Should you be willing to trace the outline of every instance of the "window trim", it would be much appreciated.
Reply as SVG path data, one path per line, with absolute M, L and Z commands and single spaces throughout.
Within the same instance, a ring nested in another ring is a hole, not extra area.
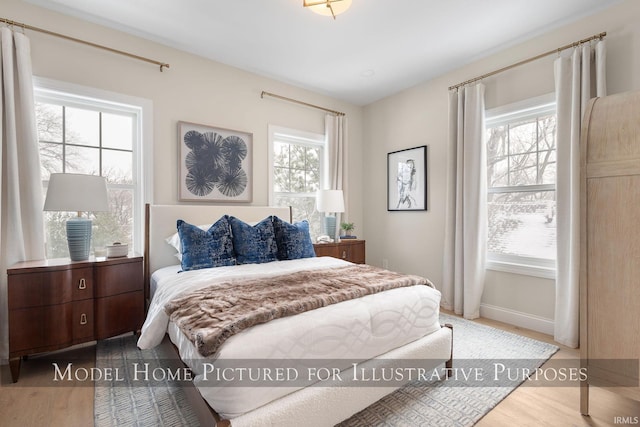
M 35 100 L 49 100 L 59 104 L 61 100 L 68 105 L 73 105 L 88 109 L 94 109 L 98 106 L 105 111 L 126 111 L 136 116 L 136 134 L 133 156 L 133 180 L 143 184 L 134 187 L 134 211 L 133 238 L 133 251 L 142 253 L 144 246 L 144 209 L 145 203 L 153 203 L 153 104 L 151 100 L 90 87 L 34 76 L 33 81 Z
M 555 94 L 554 92 L 520 101 L 486 110 L 485 115 L 485 127 L 492 127 L 521 119 L 531 118 L 545 112 L 556 111 L 556 105 Z
M 499 126 L 519 120 L 526 120 L 543 114 L 556 113 L 557 107 L 554 92 L 490 109 L 485 112 L 485 130 L 491 127 Z M 550 260 L 542 258 L 492 253 L 487 251 L 485 268 L 490 270 L 537 277 L 548 279 L 555 279 L 556 273 L 556 260 Z M 553 184 L 543 184 L 516 186 L 509 186 L 488 188 L 488 194 L 522 192 L 555 191 L 557 186 Z
M 485 266 L 489 270 L 504 272 L 550 279 L 555 279 L 556 275 L 556 264 L 555 260 L 544 260 L 546 259 L 500 254 L 495 254 L 490 259 L 488 255 Z

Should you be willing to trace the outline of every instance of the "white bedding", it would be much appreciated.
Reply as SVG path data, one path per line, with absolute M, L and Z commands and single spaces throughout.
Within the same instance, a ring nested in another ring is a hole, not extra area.
M 440 292 L 425 285 L 390 290 L 358 299 L 343 302 L 253 327 L 229 338 L 218 352 L 206 360 L 269 359 L 346 359 L 363 361 L 404 345 L 440 329 L 439 320 Z M 340 267 L 350 263 L 335 258 L 320 257 L 297 260 L 207 269 L 177 273 L 175 266 L 164 268 L 155 275 L 156 287 L 138 344 L 141 349 L 154 347 L 160 343 L 167 332 L 178 349 L 181 357 L 192 369 L 196 375 L 195 383 L 208 403 L 224 418 L 233 418 L 292 392 L 296 388 L 274 387 L 213 387 L 203 383 L 202 358 L 195 347 L 169 319 L 164 310 L 164 305 L 178 295 L 210 285 L 212 281 L 242 278 L 270 276 L 302 270 Z

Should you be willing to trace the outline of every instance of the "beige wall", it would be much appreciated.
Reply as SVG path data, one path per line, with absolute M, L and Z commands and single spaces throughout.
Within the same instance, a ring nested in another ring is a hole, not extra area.
M 324 133 L 324 112 L 271 98 L 260 99 L 260 93 L 264 90 L 347 113 L 349 148 L 349 198 L 347 207 L 349 220 L 355 222 L 362 233 L 362 108 L 289 85 L 266 78 L 100 26 L 69 17 L 16 0 L 3 0 L 0 16 L 13 20 L 168 63 L 170 68 L 161 73 L 156 66 L 87 46 L 27 30 L 31 43 L 34 74 L 38 76 L 148 99 L 153 102 L 154 203 L 177 204 L 178 160 L 177 121 L 186 121 L 253 133 L 253 205 L 264 205 L 268 204 L 268 125 L 273 124 L 313 132 Z
M 364 122 L 364 138 L 367 147 L 363 154 L 365 164 L 372 165 L 364 170 L 365 193 L 369 196 L 364 200 L 365 222 L 368 238 L 367 247 L 369 263 L 380 265 L 387 259 L 390 268 L 428 276 L 439 286 L 442 279 L 442 253 L 445 219 L 445 182 L 448 129 L 448 87 L 469 79 L 604 31 L 608 32 L 607 79 L 609 93 L 640 89 L 640 1 L 627 0 L 594 16 L 590 16 L 484 59 L 365 107 Z M 555 300 L 554 281 L 498 272 L 489 272 L 482 301 L 488 315 L 526 321 L 543 329 L 549 326 L 553 317 Z M 386 212 L 386 156 L 388 152 L 428 144 L 428 171 L 429 208 L 428 212 Z M 486 79 L 486 107 L 490 108 L 553 92 L 553 62 L 555 54 L 544 59 Z

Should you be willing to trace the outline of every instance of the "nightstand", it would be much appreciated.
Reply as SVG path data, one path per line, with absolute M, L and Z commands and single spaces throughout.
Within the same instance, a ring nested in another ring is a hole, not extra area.
M 358 264 L 364 264 L 366 260 L 365 251 L 365 240 L 349 239 L 345 239 L 335 243 L 318 243 L 314 245 L 316 256 L 328 256 L 341 259 Z
M 18 382 L 21 357 L 32 354 L 60 349 L 73 345 L 106 338 L 127 332 L 137 332 L 144 321 L 143 257 L 135 255 L 125 257 L 80 261 L 58 259 L 20 262 L 8 268 L 9 350 L 10 365 L 13 382 Z

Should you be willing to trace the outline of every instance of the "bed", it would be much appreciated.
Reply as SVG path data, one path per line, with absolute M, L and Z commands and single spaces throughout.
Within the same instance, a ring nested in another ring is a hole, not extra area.
M 410 374 L 378 386 L 361 386 L 364 374 L 388 366 L 398 370 L 398 364 L 416 360 L 421 369 L 452 368 L 452 329 L 438 324 L 440 293 L 430 286 L 403 286 L 339 302 L 249 327 L 225 339 L 221 345 L 211 348 L 187 337 L 182 320 L 174 321 L 165 310 L 184 295 L 198 292 L 206 296 L 210 287 L 237 286 L 238 292 L 255 281 L 277 281 L 297 275 L 328 277 L 333 274 L 339 278 L 351 270 L 356 274 L 378 274 L 380 269 L 368 266 L 359 266 L 329 257 L 306 258 L 257 264 L 234 265 L 180 272 L 180 263 L 175 250 L 164 240 L 176 232 L 176 222 L 179 218 L 190 224 L 210 224 L 226 214 L 251 224 L 272 216 L 291 222 L 291 208 L 245 206 L 173 205 L 147 205 L 145 228 L 145 297 L 148 303 L 147 317 L 138 342 L 139 348 L 152 348 L 168 337 L 182 361 L 194 374 L 194 383 L 200 395 L 198 406 L 205 402 L 210 410 L 201 412 L 201 423 L 210 425 L 255 426 L 327 426 L 339 423 L 415 378 Z M 213 365 L 220 372 L 222 366 L 246 366 L 245 361 L 264 365 L 267 360 L 273 367 L 285 365 L 293 372 L 316 373 L 291 382 L 262 382 L 257 386 L 249 381 L 242 382 L 235 376 L 227 381 L 212 380 Z

